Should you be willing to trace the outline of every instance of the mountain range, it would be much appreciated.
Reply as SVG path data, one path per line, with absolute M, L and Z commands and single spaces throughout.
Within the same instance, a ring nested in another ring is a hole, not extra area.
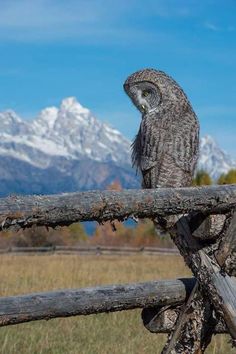
M 139 178 L 131 167 L 130 150 L 130 141 L 123 136 L 119 131 L 98 120 L 89 109 L 85 108 L 72 96 L 63 100 L 59 108 L 55 107 L 50 107 L 43 110 L 35 120 L 27 121 L 19 117 L 14 111 L 10 110 L 0 113 L 0 195 L 17 194 L 39 194 L 69 192 L 78 190 L 103 189 L 117 178 L 124 188 L 138 188 L 140 184 Z M 206 170 L 211 175 L 213 179 L 217 179 L 221 173 L 225 173 L 232 168 L 236 168 L 236 162 L 219 147 L 212 137 L 208 136 L 201 139 L 201 150 L 198 168 Z

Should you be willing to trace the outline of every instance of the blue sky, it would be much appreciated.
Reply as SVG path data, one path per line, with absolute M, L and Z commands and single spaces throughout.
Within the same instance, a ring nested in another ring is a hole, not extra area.
M 185 90 L 200 121 L 202 135 L 209 134 L 216 138 L 222 147 L 236 157 L 235 135 L 236 131 L 236 0 L 200 0 L 149 0 L 143 1 L 135 0 L 86 0 L 0 0 L 0 110 L 11 108 L 27 119 L 34 118 L 42 108 L 51 105 L 58 105 L 63 98 L 69 96 L 76 96 L 81 104 L 91 109 L 97 117 L 117 128 L 128 138 L 133 138 L 138 129 L 140 116 L 124 93 L 122 86 L 124 81 L 129 74 L 141 68 L 150 67 L 164 70 L 178 81 Z

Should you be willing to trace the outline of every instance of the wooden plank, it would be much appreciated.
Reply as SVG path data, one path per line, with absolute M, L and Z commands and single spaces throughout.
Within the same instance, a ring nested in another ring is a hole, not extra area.
M 9 251 L 15 253 L 41 253 L 54 252 L 55 248 L 53 246 L 51 247 L 13 247 L 9 248 Z
M 205 273 L 207 268 L 207 273 L 208 279 L 201 279 L 207 289 L 212 302 L 217 310 L 222 316 L 227 326 L 228 330 L 236 345 L 236 278 L 232 276 L 231 277 L 226 274 L 222 274 L 221 268 L 219 267 L 217 263 L 213 262 L 207 254 L 200 250 L 201 261 L 205 271 Z
M 142 311 L 142 317 L 143 323 L 146 329 L 152 333 L 170 333 L 175 330 L 176 324 L 181 313 L 182 316 L 181 306 L 177 306 L 177 308 L 169 308 L 167 305 L 167 309 L 160 307 L 156 307 L 144 308 Z M 228 330 L 225 325 L 224 321 L 220 320 L 218 321 L 214 318 L 210 324 L 213 329 L 214 334 L 223 333 L 228 333 Z M 209 330 L 209 326 L 205 324 L 203 330 Z
M 211 323 L 215 315 L 218 320 L 220 316 L 224 321 L 228 331 L 232 338 L 232 344 L 236 345 L 236 279 L 226 274 L 217 263 L 214 255 L 214 251 L 219 248 L 220 238 L 209 244 L 203 242 L 199 239 L 193 237 L 190 229 L 191 219 L 191 215 L 181 217 L 170 232 L 175 243 L 186 262 L 199 282 L 200 288 L 196 288 L 191 295 L 194 300 L 190 301 L 188 311 L 183 310 L 180 316 L 180 320 L 175 327 L 165 347 L 162 352 L 164 354 L 178 354 L 184 352 L 188 352 L 188 354 L 195 354 L 198 349 L 202 354 L 210 342 L 211 337 L 215 330 Z M 209 305 L 213 306 L 216 312 L 214 316 L 211 315 L 213 309 Z
M 28 295 L 5 297 L 0 297 L 0 326 L 4 326 L 45 319 L 46 320 L 53 318 L 81 315 L 87 315 L 105 312 L 110 312 L 134 309 L 160 305 L 174 305 L 182 303 L 185 301 L 195 284 L 195 278 L 182 279 L 165 281 L 158 281 L 120 285 L 114 285 L 71 290 L 63 290 L 51 292 L 40 293 L 36 293 Z
M 187 213 L 191 211 L 206 213 L 224 213 L 236 208 L 236 185 L 225 185 L 223 186 L 213 186 L 189 188 L 162 188 L 150 190 L 97 191 L 70 193 L 58 195 L 36 196 L 12 196 L 5 198 L 0 198 L 0 222 L 2 231 L 11 227 L 20 228 L 30 227 L 33 225 L 42 225 L 54 227 L 60 225 L 69 225 L 74 222 L 96 220 L 99 222 L 116 219 L 123 220 L 129 217 L 150 218 L 157 215 L 163 216 Z
M 140 247 L 135 247 L 101 246 L 93 246 L 87 245 L 89 246 L 59 246 L 37 247 L 13 247 L 2 249 L 0 249 L 0 253 L 13 253 L 20 254 L 43 253 L 51 253 L 76 254 L 102 254 L 104 255 L 109 254 L 113 255 L 120 254 L 129 254 L 127 255 L 140 253 L 147 254 L 163 254 L 174 255 L 179 254 L 178 250 L 174 248 Z
M 223 238 L 219 246 L 219 250 L 215 252 L 215 256 L 218 263 L 224 271 L 233 276 L 236 277 L 236 236 L 235 238 L 236 232 L 236 213 L 234 213 L 231 220 L 230 219 L 230 224 L 226 234 Z

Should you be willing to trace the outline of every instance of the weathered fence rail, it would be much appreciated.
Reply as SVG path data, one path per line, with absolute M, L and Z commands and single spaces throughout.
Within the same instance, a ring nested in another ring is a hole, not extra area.
M 1 229 L 5 230 L 12 227 L 19 228 L 31 227 L 33 225 L 42 225 L 52 227 L 66 225 L 80 221 L 88 221 L 95 220 L 100 222 L 117 219 L 122 220 L 135 216 L 141 218 L 151 218 L 155 215 L 164 216 L 181 214 L 190 212 L 198 212 L 209 214 L 226 213 L 236 208 L 236 185 L 227 185 L 223 186 L 215 186 L 196 188 L 164 188 L 144 190 L 102 191 L 96 191 L 72 193 L 68 193 L 60 195 L 36 196 L 12 196 L 5 198 L 0 198 L 0 221 Z
M 186 299 L 190 293 L 196 281 L 193 277 L 184 279 L 172 280 L 118 285 L 104 286 L 100 287 L 70 290 L 69 289 L 57 291 L 31 294 L 29 295 L 6 297 L 0 297 L 0 326 L 8 325 L 44 319 L 49 319 L 59 317 L 65 317 L 79 315 L 87 315 L 106 312 L 112 312 L 152 306 L 175 305 L 182 304 Z
M 180 280 L 177 285 L 183 288 L 173 291 L 173 281 L 166 287 L 167 283 L 146 283 L 144 288 L 140 285 L 115 286 L 95 289 L 70 290 L 5 298 L 0 298 L 0 315 L 1 325 L 19 323 L 39 319 L 114 311 L 143 307 L 142 317 L 145 327 L 152 332 L 170 332 L 167 344 L 163 350 L 162 354 L 203 353 L 210 342 L 213 334 L 219 332 L 228 332 L 231 336 L 233 345 L 236 346 L 236 191 L 236 185 L 226 185 L 195 188 L 160 188 L 153 190 L 96 191 L 46 196 L 13 196 L 6 198 L 0 198 L 0 222 L 2 230 L 24 228 L 34 225 L 51 227 L 69 225 L 73 222 L 95 220 L 99 222 L 118 220 L 122 221 L 130 217 L 158 219 L 161 224 L 167 216 L 171 222 L 162 225 L 170 234 L 175 244 L 197 280 L 190 294 L 186 299 L 188 289 Z M 129 294 L 129 299 L 124 297 Z
M 136 254 L 153 255 L 175 255 L 179 254 L 179 250 L 175 248 L 141 247 L 127 247 L 105 246 L 51 246 L 47 247 L 14 247 L 4 248 L 0 249 L 0 254 L 10 253 L 13 254 L 34 254 L 38 253 L 59 254 L 64 254 L 93 255 L 132 255 Z

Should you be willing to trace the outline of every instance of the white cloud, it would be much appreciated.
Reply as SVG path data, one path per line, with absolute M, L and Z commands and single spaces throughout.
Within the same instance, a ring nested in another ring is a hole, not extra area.
M 210 30 L 215 31 L 217 31 L 215 32 L 220 31 L 220 28 L 211 22 L 205 22 L 204 26 L 206 26 L 204 27 Z
M 107 27 L 105 23 L 107 8 L 102 5 L 102 0 L 95 1 L 95 0 L 88 1 L 82 0 L 78 1 L 74 0 L 7 0 L 0 3 L 0 39 L 3 40 L 29 41 L 40 40 L 45 41 L 55 39 L 62 39 L 98 35 L 107 31 Z
M 139 28 L 132 25 L 132 19 L 136 18 L 135 13 L 141 20 L 148 16 L 165 17 L 185 17 L 189 15 L 190 9 L 185 0 L 179 0 L 178 4 L 172 0 L 146 0 L 145 5 L 142 1 L 128 0 L 119 0 L 119 2 L 111 0 L 0 0 L 0 40 L 28 41 L 47 41 L 69 39 L 78 39 L 82 40 L 90 38 L 90 40 L 100 39 L 109 40 L 120 40 L 130 38 L 147 38 L 152 37 L 152 33 Z
M 97 20 L 99 17 L 98 7 L 92 2 L 88 7 L 88 2 L 84 1 L 76 1 L 70 0 L 66 2 L 65 1 L 45 0 L 12 0 L 1 3 L 0 10 L 0 27 L 5 28 L 42 28 L 47 29 L 48 27 L 70 25 L 74 23 L 91 23 Z M 91 4 L 94 8 L 94 11 L 91 11 Z
M 231 25 L 225 26 L 219 26 L 213 23 L 214 22 L 208 22 L 208 21 L 204 23 L 204 27 L 212 31 L 217 32 L 223 31 L 224 32 L 231 32 L 235 31 L 235 27 Z

